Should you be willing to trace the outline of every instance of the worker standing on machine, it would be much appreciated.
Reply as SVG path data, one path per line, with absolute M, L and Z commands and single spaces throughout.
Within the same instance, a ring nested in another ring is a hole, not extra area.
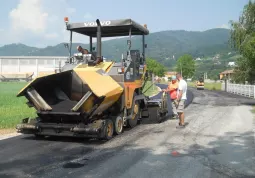
M 86 49 L 83 49 L 81 46 L 77 46 L 77 50 L 81 53 L 84 54 L 88 54 L 90 52 Z
M 178 118 L 177 107 L 178 102 L 177 101 L 177 97 L 178 83 L 177 79 L 175 75 L 174 74 L 171 78 L 171 83 L 169 80 L 168 87 L 168 88 L 162 91 L 169 92 L 169 94 L 171 101 L 173 114 L 174 118 L 173 116 L 174 119 Z

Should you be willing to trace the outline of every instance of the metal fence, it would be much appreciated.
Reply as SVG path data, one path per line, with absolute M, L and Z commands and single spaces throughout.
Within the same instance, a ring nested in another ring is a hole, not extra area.
M 247 85 L 237 84 L 227 83 L 226 90 L 227 92 L 239 95 L 242 95 L 248 97 L 255 98 L 255 85 Z M 225 83 L 222 83 L 222 90 L 225 91 Z
M 29 72 L 34 72 L 34 77 L 38 76 L 39 71 L 40 72 L 50 72 L 55 70 L 64 65 L 67 59 L 67 57 L 59 56 L 0 56 L 0 74 L 7 73 Z

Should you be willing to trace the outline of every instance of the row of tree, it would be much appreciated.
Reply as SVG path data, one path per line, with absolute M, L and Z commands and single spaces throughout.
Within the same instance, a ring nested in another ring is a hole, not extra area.
M 194 75 L 195 69 L 195 61 L 194 61 L 192 56 L 187 54 L 186 54 L 182 56 L 177 60 L 176 71 L 183 74 L 181 75 L 185 78 L 190 78 Z M 167 69 L 165 66 L 158 62 L 154 59 L 150 58 L 147 58 L 146 61 L 147 66 L 147 70 L 151 73 L 153 73 L 158 76 L 161 77 L 163 77 L 164 76 Z
M 156 59 L 149 58 L 146 59 L 147 70 L 152 74 L 152 73 L 156 75 L 157 76 L 162 77 L 166 74 L 165 73 L 167 70 L 165 66 L 155 60 Z
M 239 18 L 239 21 L 230 21 L 231 27 L 231 36 L 230 43 L 235 50 L 239 51 L 242 57 L 240 57 L 237 61 L 237 66 L 234 70 L 234 81 L 238 83 L 243 83 L 247 81 L 251 84 L 255 84 L 255 2 L 249 1 L 249 2 L 244 8 L 242 13 Z

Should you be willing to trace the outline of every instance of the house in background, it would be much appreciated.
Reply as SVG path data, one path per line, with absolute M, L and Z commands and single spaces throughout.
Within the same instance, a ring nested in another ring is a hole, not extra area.
M 164 77 L 161 78 L 164 79 L 166 81 L 168 81 L 168 78 L 171 78 L 172 76 L 177 74 L 177 72 L 173 71 L 170 71 L 166 72 Z
M 235 66 L 235 62 L 230 62 L 229 61 L 228 66 L 234 67 Z
M 220 80 L 223 80 L 224 77 L 228 78 L 227 79 L 227 80 L 231 80 L 232 76 L 234 72 L 234 70 L 228 70 L 224 71 L 219 74 L 220 78 Z

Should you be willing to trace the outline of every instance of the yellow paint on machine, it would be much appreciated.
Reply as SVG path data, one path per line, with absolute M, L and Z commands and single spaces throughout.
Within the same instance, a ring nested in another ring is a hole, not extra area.
M 106 72 L 110 71 L 109 70 L 112 66 L 114 62 L 104 62 L 92 67 L 87 64 L 79 64 L 74 68 L 78 70 L 78 69 L 82 69 L 96 71 L 100 69 L 101 69 Z M 32 84 L 36 82 L 40 81 L 40 79 L 45 77 L 53 75 L 57 75 L 59 73 L 48 73 L 50 74 L 38 76 L 31 81 L 18 92 L 17 96 L 21 96 L 23 95 L 25 90 Z
M 143 81 L 141 80 L 136 80 L 133 82 L 126 82 L 124 83 L 125 89 L 125 107 L 126 105 L 127 109 L 130 109 L 132 106 L 133 99 L 134 95 L 134 91 L 138 88 L 141 88 L 143 83 Z
M 84 68 L 80 68 L 78 67 L 74 69 L 74 71 L 84 83 L 86 83 L 94 94 L 98 97 L 105 96 L 105 98 L 101 105 L 98 107 L 94 114 L 99 113 L 102 111 L 106 110 L 108 108 L 117 101 L 123 92 L 123 88 L 113 79 L 109 76 L 107 75 L 103 75 L 96 72 L 101 68 L 92 67 Z M 83 104 L 86 105 L 86 102 Z
M 93 115 L 99 114 L 100 113 L 104 111 L 114 104 L 118 99 L 120 95 L 111 95 L 113 96 L 106 97 L 104 100 L 94 112 Z
M 31 79 L 33 80 L 31 81 L 26 85 L 18 92 L 17 96 L 22 96 L 23 92 L 27 87 L 28 89 L 28 85 L 29 86 L 38 78 L 33 78 L 35 79 Z
M 92 109 L 94 105 L 94 100 L 97 98 L 93 95 L 91 95 L 85 102 L 85 104 L 84 102 L 81 108 L 82 111 L 87 113 Z
M 90 66 L 87 65 L 89 64 L 82 64 L 78 65 L 75 69 L 83 69 L 96 71 L 95 70 L 101 69 L 106 72 L 110 69 L 109 68 L 113 65 L 113 62 L 103 62 L 105 63 L 101 63 L 97 65 L 92 67 Z

